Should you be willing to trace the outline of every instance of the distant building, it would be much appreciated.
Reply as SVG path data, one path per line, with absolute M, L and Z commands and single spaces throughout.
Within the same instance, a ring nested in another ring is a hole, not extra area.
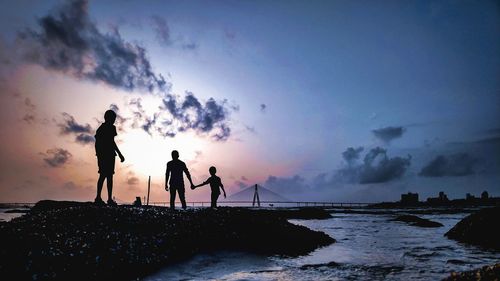
M 444 192 L 440 191 L 438 197 L 431 197 L 427 198 L 427 203 L 434 204 L 445 204 L 449 203 L 449 200 L 447 196 Z
M 473 195 L 469 193 L 467 193 L 466 196 L 466 201 L 475 201 L 476 197 Z
M 439 192 L 439 197 L 437 197 L 441 200 L 440 201 L 444 202 L 449 201 L 449 200 L 447 196 L 444 192 L 440 191 L 442 192 Z
M 486 200 L 489 199 L 489 195 L 487 191 L 483 191 L 481 194 L 481 198 L 482 200 Z
M 403 204 L 409 205 L 413 204 L 417 204 L 419 201 L 419 197 L 418 193 L 413 193 L 409 192 L 406 194 L 401 194 L 401 201 L 399 201 Z

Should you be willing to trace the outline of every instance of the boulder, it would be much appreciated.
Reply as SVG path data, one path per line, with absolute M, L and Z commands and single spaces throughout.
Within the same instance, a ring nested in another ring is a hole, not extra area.
M 500 250 L 500 207 L 495 207 L 493 208 L 488 208 L 482 209 L 472 214 L 467 216 L 459 222 L 445 234 L 446 237 L 465 243 L 471 244 L 493 249 Z

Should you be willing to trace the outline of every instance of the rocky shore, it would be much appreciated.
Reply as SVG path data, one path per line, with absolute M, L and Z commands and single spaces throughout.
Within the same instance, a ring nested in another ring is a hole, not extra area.
M 469 271 L 461 272 L 455 272 L 451 273 L 449 277 L 442 280 L 445 281 L 475 281 L 479 280 L 484 281 L 496 281 L 500 280 L 500 263 L 494 264 L 496 265 L 485 266 L 481 268 Z
M 500 250 L 500 227 L 498 227 L 500 220 L 500 207 L 495 207 L 493 208 L 485 208 L 464 218 L 445 234 L 448 238 L 461 242 L 475 245 L 490 249 Z
M 0 276 L 10 276 L 17 280 L 29 279 L 42 280 L 50 279 L 67 280 L 130 280 L 145 276 L 165 266 L 182 260 L 202 252 L 221 250 L 236 250 L 268 255 L 278 255 L 295 256 L 309 253 L 315 249 L 335 242 L 335 240 L 324 233 L 289 223 L 288 218 L 310 218 L 317 219 L 330 217 L 328 213 L 319 209 L 271 210 L 256 210 L 241 208 L 228 208 L 173 211 L 160 207 L 100 207 L 89 203 L 41 201 L 27 214 L 6 223 L 0 223 Z

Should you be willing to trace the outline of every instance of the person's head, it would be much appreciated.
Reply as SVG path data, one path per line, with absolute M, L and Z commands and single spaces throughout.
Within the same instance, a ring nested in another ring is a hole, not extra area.
M 112 110 L 107 110 L 104 115 L 105 122 L 108 123 L 113 124 L 115 122 L 116 118 L 116 113 Z
M 172 159 L 177 159 L 179 158 L 179 154 L 177 150 L 173 150 L 171 153 Z
M 212 174 L 212 176 L 216 174 L 217 170 L 216 171 L 216 167 L 212 166 L 209 168 L 209 172 L 211 176 Z

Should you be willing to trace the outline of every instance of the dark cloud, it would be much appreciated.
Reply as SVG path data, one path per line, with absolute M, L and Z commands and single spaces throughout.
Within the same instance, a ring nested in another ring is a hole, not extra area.
M 375 136 L 376 137 L 386 143 L 389 143 L 394 139 L 402 137 L 402 136 L 406 129 L 403 127 L 393 127 L 389 126 L 391 127 L 386 127 L 378 129 L 372 130 L 372 132 Z
M 36 107 L 32 102 L 30 98 L 25 98 L 24 103 L 24 107 L 26 108 L 26 112 L 22 119 L 24 121 L 28 123 L 28 124 L 32 124 L 36 120 L 36 116 L 35 113 Z
M 155 15 L 151 17 L 152 28 L 156 35 L 156 37 L 159 43 L 163 45 L 170 45 L 173 43 L 171 39 L 170 29 L 165 19 L 157 15 Z
M 355 148 L 351 147 L 348 147 L 342 154 L 342 156 L 349 166 L 353 165 L 359 159 L 360 155 L 364 148 L 362 147 Z
M 458 154 L 446 155 L 440 155 L 435 158 L 422 168 L 419 175 L 425 177 L 434 177 L 457 176 L 464 176 L 474 174 L 474 167 L 478 161 L 467 153 L 456 153 Z
M 218 102 L 211 98 L 201 103 L 192 93 L 188 92 L 182 101 L 176 96 L 170 93 L 171 85 L 161 75 L 154 72 L 144 48 L 137 44 L 124 41 L 116 28 L 110 34 L 99 31 L 95 23 L 90 20 L 87 7 L 87 1 L 81 0 L 76 0 L 66 3 L 48 15 L 38 20 L 38 30 L 27 29 L 19 35 L 20 41 L 24 43 L 26 58 L 31 62 L 39 64 L 48 69 L 59 71 L 77 78 L 104 83 L 113 87 L 130 91 L 142 91 L 159 94 L 163 100 L 163 104 L 158 111 L 148 115 L 140 105 L 140 100 L 136 101 L 136 109 L 133 113 L 133 120 L 132 127 L 142 129 L 151 134 L 155 133 L 165 137 L 174 137 L 177 133 L 189 130 L 210 135 L 214 140 L 221 141 L 225 140 L 230 136 L 231 130 L 227 122 L 229 117 L 226 101 Z M 68 123 L 68 119 L 62 128 L 62 134 L 89 134 L 90 126 Z M 164 20 L 159 17 L 153 17 L 154 27 L 163 39 L 172 41 L 168 26 Z M 196 44 L 179 42 L 184 48 L 193 49 Z M 117 119 L 119 129 L 127 119 L 119 115 Z M 90 137 L 81 135 L 77 141 L 84 143 L 90 141 Z M 119 109 L 113 103 L 110 108 Z M 166 116 L 165 112 L 171 115 Z
M 70 182 L 65 182 L 62 187 L 64 188 L 62 189 L 71 190 L 69 191 L 75 190 L 77 189 L 77 185 L 72 181 L 68 181 Z
M 61 134 L 65 135 L 77 133 L 77 134 L 82 133 L 92 133 L 93 131 L 90 125 L 88 124 L 79 124 L 75 121 L 74 117 L 69 114 L 65 112 L 62 115 L 64 120 L 63 122 L 58 124 L 60 131 Z
M 93 81 L 100 81 L 112 86 L 130 91 L 141 90 L 163 92 L 171 87 L 166 81 L 162 75 L 154 73 L 144 48 L 136 44 L 130 43 L 123 40 L 117 30 L 111 33 L 102 33 L 90 19 L 88 14 L 87 1 L 83 0 L 76 0 L 66 3 L 49 15 L 43 17 L 38 20 L 39 30 L 33 30 L 29 29 L 20 34 L 20 39 L 27 44 L 26 58 L 32 62 L 39 64 L 46 68 L 63 72 L 79 78 L 87 79 Z
M 407 158 L 398 157 L 390 158 L 387 157 L 386 150 L 378 147 L 373 149 L 365 156 L 364 163 L 360 175 L 360 179 L 359 183 L 363 184 L 370 183 L 381 183 L 391 181 L 391 180 L 400 178 L 406 171 L 406 170 L 410 164 L 411 158 L 409 155 Z M 380 158 L 377 164 L 375 162 L 379 156 Z
M 256 131 L 255 127 L 250 126 L 246 125 L 244 125 L 245 129 L 249 132 L 255 134 L 256 132 Z
M 194 42 L 190 42 L 188 43 L 183 43 L 182 45 L 182 49 L 187 50 L 194 50 L 198 48 L 198 44 Z
M 117 113 L 119 112 L 119 107 L 115 104 L 110 104 L 109 109 L 113 110 L 116 114 Z
M 292 193 L 302 193 L 308 190 L 310 190 L 310 186 L 306 182 L 304 178 L 298 175 L 291 177 L 278 177 L 270 175 L 266 181 L 263 184 L 264 187 L 283 195 L 283 196 L 287 196 Z
M 53 148 L 55 149 L 50 149 L 45 152 L 47 153 L 42 153 L 43 156 L 45 156 L 43 159 L 49 166 L 54 167 L 60 167 L 67 163 L 71 158 L 72 154 L 68 151 L 64 149 L 60 148 Z
M 80 124 L 76 122 L 74 117 L 67 113 L 62 113 L 63 118 L 64 120 L 60 123 L 58 125 L 60 129 L 60 135 L 74 135 L 76 143 L 85 144 L 89 144 L 94 142 L 95 140 L 93 136 L 94 132 L 93 128 L 88 124 Z
M 181 132 L 189 130 L 193 130 L 199 133 L 208 133 L 214 131 L 212 136 L 215 140 L 220 141 L 226 140 L 229 136 L 231 131 L 229 127 L 226 123 L 228 111 L 224 105 L 225 101 L 221 104 L 216 102 L 212 97 L 202 104 L 191 92 L 186 92 L 186 95 L 183 101 L 181 102 L 173 98 L 164 99 L 162 108 L 170 113 L 173 118 L 170 122 L 163 123 L 164 127 L 168 127 L 175 122 L 177 126 L 177 131 Z M 171 128 L 165 131 L 170 135 L 177 133 Z
M 356 164 L 355 160 L 359 159 L 362 148 L 353 149 L 351 146 L 342 155 L 348 164 L 347 168 L 339 169 L 335 175 L 335 179 L 352 183 L 368 184 L 369 183 L 381 183 L 391 181 L 402 177 L 411 163 L 411 155 L 406 158 L 398 157 L 389 158 L 387 155 L 387 150 L 379 147 L 376 147 L 367 152 L 361 164 Z
M 181 37 L 173 38 L 170 28 L 166 20 L 162 17 L 154 14 L 151 18 L 151 25 L 156 36 L 157 41 L 163 46 L 178 46 L 184 50 L 194 50 L 198 48 L 198 44 L 195 42 L 187 42 Z
M 265 113 L 267 108 L 267 105 L 265 104 L 261 104 L 260 107 L 260 111 L 263 113 Z
M 127 180 L 127 184 L 130 185 L 137 185 L 139 182 L 139 178 L 135 177 L 137 176 L 131 176 L 133 177 L 129 177 Z
M 185 132 L 191 130 L 201 134 L 209 134 L 215 141 L 224 141 L 230 136 L 231 130 L 227 122 L 229 112 L 225 105 L 226 101 L 219 103 L 211 98 L 203 103 L 196 98 L 191 92 L 186 92 L 185 100 L 180 100 L 174 96 L 169 96 L 163 100 L 163 104 L 159 107 L 159 111 L 150 116 L 147 115 L 142 105 L 142 101 L 140 98 L 129 100 L 128 106 L 133 116 L 133 120 L 132 127 L 141 129 L 151 135 L 156 134 L 166 137 L 174 137 L 180 132 Z
M 241 180 L 244 181 L 248 181 L 248 178 L 244 177 L 246 176 L 241 176 Z
M 76 141 L 77 142 L 81 144 L 90 144 L 95 142 L 95 138 L 91 135 L 81 133 L 83 134 L 78 134 L 75 139 Z

